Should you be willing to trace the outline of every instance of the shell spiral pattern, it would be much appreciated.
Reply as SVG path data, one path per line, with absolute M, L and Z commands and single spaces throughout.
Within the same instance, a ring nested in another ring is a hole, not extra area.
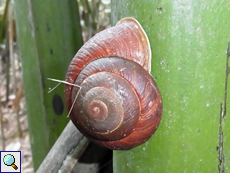
M 81 133 L 95 142 L 110 149 L 130 149 L 143 143 L 149 139 L 156 130 L 160 122 L 162 114 L 162 99 L 158 88 L 154 80 L 150 74 L 150 67 L 151 53 L 148 39 L 144 31 L 138 22 L 132 18 L 124 18 L 118 22 L 116 26 L 110 28 L 99 33 L 87 42 L 83 46 L 76 54 L 69 66 L 66 77 L 67 82 L 81 86 L 81 89 L 66 84 L 65 91 L 66 103 L 69 110 L 74 102 L 73 110 L 71 110 L 70 117 L 72 121 Z M 78 95 L 75 103 L 74 101 L 78 93 Z

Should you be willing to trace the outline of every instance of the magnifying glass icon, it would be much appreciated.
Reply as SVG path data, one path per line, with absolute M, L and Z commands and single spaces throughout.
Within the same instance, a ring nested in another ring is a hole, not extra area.
M 15 159 L 13 155 L 9 154 L 8 154 L 4 156 L 3 160 L 4 164 L 8 166 L 12 166 L 16 171 L 18 168 L 15 164 Z

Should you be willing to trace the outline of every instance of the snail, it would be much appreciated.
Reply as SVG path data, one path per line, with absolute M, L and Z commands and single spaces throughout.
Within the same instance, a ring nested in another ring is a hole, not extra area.
M 162 114 L 162 99 L 158 88 L 154 80 L 150 74 L 151 62 L 151 51 L 148 37 L 137 20 L 133 18 L 128 17 L 122 19 L 113 27 L 111 27 L 97 34 L 89 40 L 81 47 L 72 60 L 68 68 L 66 76 L 66 82 L 80 86 L 76 87 L 72 85 L 65 85 L 65 96 L 67 108 L 70 110 L 70 117 L 72 121 L 81 133 L 93 141 L 98 144 L 114 150 L 127 150 L 137 146 L 147 141 L 155 132 L 160 122 Z

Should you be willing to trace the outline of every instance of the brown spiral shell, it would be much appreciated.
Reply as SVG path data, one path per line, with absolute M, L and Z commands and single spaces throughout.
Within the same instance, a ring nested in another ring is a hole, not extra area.
M 150 138 L 157 128 L 160 122 L 162 113 L 162 101 L 160 93 L 156 84 L 149 72 L 150 72 L 151 51 L 148 39 L 140 24 L 133 18 L 124 18 L 119 21 L 116 26 L 107 29 L 97 34 L 87 42 L 83 46 L 77 53 L 70 64 L 66 76 L 66 81 L 73 84 L 79 85 L 81 88 L 79 92 L 79 87 L 74 87 L 71 85 L 66 85 L 65 89 L 65 93 L 67 108 L 70 109 L 78 92 L 78 96 L 70 114 L 70 118 L 78 129 L 87 137 L 99 144 L 112 149 L 130 149 L 143 143 Z

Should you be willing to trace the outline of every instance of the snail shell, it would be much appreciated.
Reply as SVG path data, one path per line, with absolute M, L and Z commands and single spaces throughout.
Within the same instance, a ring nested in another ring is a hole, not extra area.
M 83 46 L 74 57 L 69 66 L 66 77 L 66 82 L 78 85 L 82 88 L 66 85 L 65 90 L 66 103 L 68 110 L 74 104 L 70 114 L 70 118 L 78 129 L 87 137 L 99 144 L 112 149 L 130 149 L 143 143 L 150 138 L 157 128 L 160 122 L 162 114 L 162 101 L 160 93 L 157 86 L 150 73 L 151 50 L 147 36 L 139 23 L 133 18 L 123 18 L 116 25 L 97 34 L 87 42 Z M 77 95 L 77 99 L 74 103 L 74 101 Z

